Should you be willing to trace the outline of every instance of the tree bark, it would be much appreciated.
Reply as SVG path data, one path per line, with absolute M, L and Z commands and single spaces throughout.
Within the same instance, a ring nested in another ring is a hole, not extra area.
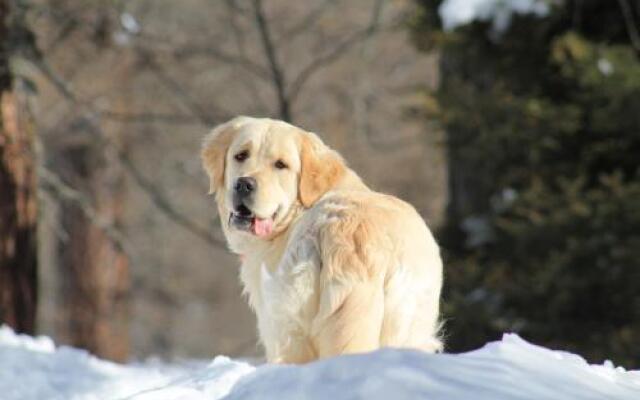
M 121 127 L 100 121 L 91 127 L 87 126 L 89 140 L 68 145 L 64 147 L 60 174 L 73 188 L 85 194 L 98 215 L 92 217 L 83 212 L 80 205 L 74 202 L 63 202 L 61 210 L 61 224 L 68 237 L 66 241 L 60 243 L 60 274 L 62 278 L 62 301 L 65 317 L 61 332 L 65 341 L 86 349 L 98 356 L 117 361 L 126 361 L 130 350 L 129 327 L 129 292 L 130 282 L 128 257 L 122 247 L 100 226 L 103 221 L 118 228 L 123 216 L 125 187 L 123 169 L 116 148 L 122 149 L 124 140 Z M 123 92 L 122 100 L 115 102 L 111 107 L 118 112 L 126 112 L 130 106 L 130 97 Z M 118 73 L 123 81 L 127 79 L 131 67 L 128 59 L 124 59 Z
M 9 41 L 11 37 L 8 26 L 9 0 L 0 0 L 0 322 L 10 324 L 17 332 L 34 333 L 37 301 L 37 211 L 35 159 L 33 140 L 33 125 L 26 111 L 26 101 L 13 89 L 13 81 L 9 68 Z
M 63 331 L 69 342 L 76 346 L 84 348 L 101 357 L 125 362 L 129 354 L 128 314 L 128 292 L 129 282 L 127 257 L 100 228 L 83 213 L 77 204 L 65 204 L 62 208 L 63 219 L 62 224 L 68 235 L 67 244 L 61 243 L 61 264 L 63 300 L 66 326 Z M 113 197 L 115 193 L 107 193 L 108 187 L 94 188 L 96 197 L 104 194 L 103 200 L 96 203 L 96 208 L 104 218 L 114 218 L 113 212 L 118 212 L 119 196 Z M 92 178 L 104 182 L 104 171 L 92 171 Z
M 84 348 L 101 357 L 117 361 L 126 361 L 129 354 L 129 281 L 128 258 L 123 249 L 100 226 L 98 219 L 117 227 L 122 218 L 123 211 L 124 179 L 121 166 L 116 154 L 93 142 L 71 145 L 64 150 L 63 157 L 65 164 L 60 172 L 63 179 L 75 189 L 85 194 L 95 209 L 96 216 L 88 216 L 77 202 L 63 202 L 61 208 L 61 225 L 68 237 L 59 244 L 60 259 L 59 272 L 61 279 L 62 306 L 64 315 L 60 329 L 61 339 L 78 347 Z M 107 135 L 106 131 L 95 129 L 93 135 Z

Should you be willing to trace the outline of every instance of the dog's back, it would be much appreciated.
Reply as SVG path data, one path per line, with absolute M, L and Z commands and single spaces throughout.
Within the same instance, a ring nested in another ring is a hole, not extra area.
M 442 282 L 442 265 L 438 248 L 432 235 L 413 207 L 397 198 L 366 190 L 339 190 L 327 194 L 302 217 L 291 242 L 312 240 L 316 255 L 310 257 L 321 265 L 316 266 L 319 294 L 317 311 L 309 323 L 309 337 L 320 357 L 337 354 L 372 350 L 384 346 L 417 348 L 433 352 L 441 349 L 441 344 L 437 337 L 439 299 Z

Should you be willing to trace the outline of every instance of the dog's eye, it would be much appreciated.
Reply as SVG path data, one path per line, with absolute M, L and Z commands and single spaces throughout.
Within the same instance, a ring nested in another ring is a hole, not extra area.
M 238 153 L 235 156 L 234 154 L 234 159 L 239 162 L 242 162 L 246 160 L 249 156 L 249 152 L 246 150 L 245 150 Z
M 288 167 L 288 166 L 285 162 L 281 160 L 277 160 L 274 165 L 277 169 L 287 169 Z

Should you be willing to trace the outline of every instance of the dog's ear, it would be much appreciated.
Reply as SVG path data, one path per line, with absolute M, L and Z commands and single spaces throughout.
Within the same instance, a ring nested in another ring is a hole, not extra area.
M 229 121 L 215 127 L 204 139 L 201 151 L 201 158 L 203 166 L 209 177 L 210 181 L 210 185 L 209 194 L 213 194 L 224 184 L 225 164 L 226 154 L 236 132 L 239 127 L 248 121 L 248 117 L 237 117 Z
M 299 197 L 303 206 L 310 207 L 324 194 L 335 186 L 346 173 L 346 166 L 343 160 L 338 153 L 332 150 L 327 146 L 313 133 L 305 132 L 302 135 L 301 148 L 301 167 L 299 187 Z

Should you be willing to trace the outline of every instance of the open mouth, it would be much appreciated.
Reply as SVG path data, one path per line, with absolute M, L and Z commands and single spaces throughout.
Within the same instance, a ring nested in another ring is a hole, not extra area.
M 251 233 L 259 237 L 265 237 L 270 235 L 273 231 L 274 220 L 277 214 L 277 209 L 271 217 L 267 218 L 258 218 L 248 207 L 242 204 L 235 208 L 235 210 L 230 213 L 229 220 L 229 224 L 240 230 L 243 230 Z

